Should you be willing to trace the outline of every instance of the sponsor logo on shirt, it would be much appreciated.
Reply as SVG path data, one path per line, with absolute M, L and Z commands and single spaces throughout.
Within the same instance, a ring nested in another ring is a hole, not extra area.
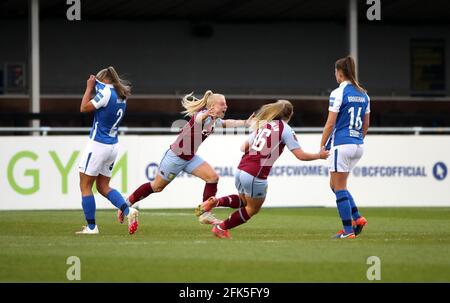
M 364 97 L 358 96 L 348 96 L 348 101 L 351 102 L 355 102 L 364 103 L 366 101 Z

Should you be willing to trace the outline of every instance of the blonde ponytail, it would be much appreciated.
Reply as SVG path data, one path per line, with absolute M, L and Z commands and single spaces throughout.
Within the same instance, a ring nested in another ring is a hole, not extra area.
M 193 92 L 189 94 L 184 96 L 181 102 L 182 105 L 185 109 L 186 110 L 181 112 L 187 116 L 192 116 L 197 112 L 204 108 L 209 108 L 213 102 L 213 98 L 210 98 L 214 95 L 215 95 L 212 91 L 208 90 L 201 99 L 197 99 L 193 94 Z
M 274 120 L 282 120 L 289 121 L 293 113 L 293 106 L 291 102 L 287 100 L 279 100 L 273 103 L 263 105 L 252 120 L 252 129 L 257 129 L 263 127 L 265 124 Z
M 127 99 L 131 94 L 131 87 L 129 81 L 120 78 L 115 69 L 111 66 L 107 67 L 109 68 L 103 69 L 97 73 L 96 78 L 102 81 L 106 79 L 111 82 L 111 83 L 114 87 L 116 91 L 118 96 L 122 99 Z

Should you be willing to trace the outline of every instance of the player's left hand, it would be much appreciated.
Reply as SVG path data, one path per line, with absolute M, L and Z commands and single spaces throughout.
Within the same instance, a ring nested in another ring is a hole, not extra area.
M 327 159 L 329 155 L 329 150 L 328 152 L 325 148 L 325 146 L 322 146 L 319 153 L 320 159 Z
M 252 123 L 253 118 L 255 117 L 255 113 L 253 112 L 250 117 L 246 120 L 244 126 L 246 127 L 250 127 Z

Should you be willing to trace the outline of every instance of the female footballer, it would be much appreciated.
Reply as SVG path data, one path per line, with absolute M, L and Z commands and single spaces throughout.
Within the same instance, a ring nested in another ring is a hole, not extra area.
M 112 173 L 113 166 L 118 153 L 118 128 L 126 111 L 126 101 L 130 93 L 130 87 L 127 82 L 121 79 L 114 68 L 110 66 L 99 71 L 96 76 L 90 75 L 87 81 L 86 89 L 81 102 L 80 112 L 95 112 L 93 124 L 90 134 L 90 138 L 81 157 L 79 164 L 80 187 L 82 196 L 82 206 L 87 224 L 83 229 L 75 234 L 98 234 L 99 231 L 95 221 L 95 213 L 96 209 L 95 200 L 92 191 L 92 187 L 95 181 L 98 192 L 105 197 L 125 215 L 128 219 L 128 229 L 130 234 L 135 233 L 138 227 L 138 210 L 128 206 L 120 193 L 109 186 Z M 95 98 L 91 98 L 95 88 Z
M 354 59 L 350 56 L 336 60 L 335 67 L 335 77 L 339 87 L 330 93 L 328 117 L 322 135 L 321 146 L 326 146 L 330 151 L 329 163 L 330 179 L 330 186 L 336 197 L 337 208 L 343 225 L 343 230 L 341 230 L 333 237 L 342 239 L 347 238 L 352 239 L 360 234 L 367 221 L 364 217 L 360 215 L 354 199 L 347 189 L 347 180 L 350 172 L 363 155 L 363 140 L 367 133 L 369 127 L 370 113 L 370 99 L 365 90 L 359 83 L 356 76 Z
M 160 192 L 182 171 L 193 175 L 205 181 L 205 185 L 203 195 L 204 200 L 216 194 L 219 177 L 211 165 L 200 157 L 196 153 L 200 145 L 209 135 L 213 133 L 216 126 L 221 126 L 227 128 L 244 127 L 248 127 L 253 116 L 246 120 L 239 120 L 223 119 L 227 109 L 227 103 L 224 95 L 215 93 L 208 90 L 201 99 L 197 99 L 191 94 L 184 96 L 181 103 L 185 109 L 182 113 L 191 118 L 189 122 L 183 127 L 175 141 L 164 154 L 159 166 L 159 169 L 154 181 L 143 184 L 139 187 L 128 197 L 127 202 L 129 206 L 145 198 L 150 194 Z M 123 215 L 121 210 L 118 210 L 118 222 L 123 223 Z M 209 218 L 214 221 L 214 217 Z
M 196 210 L 196 215 L 200 218 L 202 215 L 210 213 L 211 209 L 215 207 L 224 207 L 239 208 L 234 212 L 225 220 L 219 224 L 213 224 L 212 233 L 219 238 L 232 238 L 228 230 L 246 222 L 259 211 L 265 200 L 268 184 L 267 178 L 275 161 L 276 161 L 283 151 L 285 146 L 300 160 L 307 161 L 327 158 L 328 153 L 323 147 L 319 153 L 312 154 L 303 151 L 298 142 L 295 133 L 288 124 L 293 114 L 293 106 L 288 100 L 279 100 L 276 102 L 262 106 L 256 115 L 253 120 L 253 127 L 255 130 L 244 143 L 241 149 L 244 153 L 238 167 L 235 176 L 235 185 L 239 195 L 231 195 L 219 198 L 213 196 L 204 201 Z

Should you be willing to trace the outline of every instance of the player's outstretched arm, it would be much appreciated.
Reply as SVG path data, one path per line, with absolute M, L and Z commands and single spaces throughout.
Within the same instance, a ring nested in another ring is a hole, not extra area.
M 90 102 L 93 89 L 94 89 L 95 83 L 95 77 L 94 75 L 90 75 L 87 81 L 85 93 L 84 93 L 80 107 L 80 112 L 91 112 L 95 110 L 95 109 L 94 105 Z
M 252 115 L 246 120 L 237 120 L 229 119 L 223 120 L 224 122 L 222 127 L 227 128 L 232 128 L 243 127 L 247 128 L 251 126 L 252 121 L 255 115 L 253 112 Z
M 324 147 L 322 147 L 319 153 L 308 153 L 304 151 L 300 148 L 297 148 L 290 151 L 295 155 L 297 159 L 304 161 L 309 161 L 321 159 L 325 159 L 328 157 L 329 153 L 330 152 L 326 151 Z

